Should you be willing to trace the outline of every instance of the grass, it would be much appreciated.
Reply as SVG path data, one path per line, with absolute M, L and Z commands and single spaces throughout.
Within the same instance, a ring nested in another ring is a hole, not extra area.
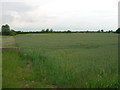
M 5 47 L 11 47 L 12 45 L 12 47 L 16 46 L 15 40 L 14 37 L 10 36 L 2 36 L 2 40 L 1 43 L 2 41 L 2 46 Z
M 43 83 L 39 81 L 35 81 L 35 77 L 33 69 L 28 67 L 28 59 L 24 59 L 21 57 L 20 56 L 19 51 L 12 49 L 4 49 L 2 52 L 2 62 L 3 60 L 2 65 L 3 63 L 2 69 L 2 73 L 1 72 L 0 75 L 2 74 L 2 84 L 2 88 L 33 88 L 39 86 L 41 88 L 45 87 L 47 86 Z M 1 43 L 7 47 L 8 44 L 8 46 L 10 45 L 7 41 L 5 42 Z M 2 37 L 6 39 L 3 40 L 9 40 L 6 38 L 11 38 L 13 41 L 14 37 L 10 36 L 11 37 Z M 13 46 L 14 48 L 15 42 L 10 42 L 11 44 L 11 48 L 13 44 Z M 1 77 L 0 79 L 1 81 Z
M 2 87 L 2 52 L 0 50 L 0 90 Z
M 38 84 L 40 88 L 45 87 L 43 83 L 37 81 L 33 81 L 35 80 L 34 73 L 33 69 L 29 69 L 29 68 L 25 66 L 27 65 L 26 61 L 22 60 L 19 55 L 19 53 L 13 50 L 6 50 L 8 51 L 3 51 L 3 75 L 2 79 L 3 77 L 2 83 L 3 83 L 2 87 L 5 88 L 32 88 L 37 87 Z
M 22 64 L 23 66 L 24 64 L 20 59 L 18 55 L 18 53 L 13 50 L 6 50 L 8 51 L 3 51 L 3 56 L 2 54 L 3 60 L 3 83 L 2 81 L 3 85 L 3 88 L 6 87 L 12 88 L 14 85 L 15 89 L 17 86 L 19 89 L 20 86 L 21 85 L 17 82 L 23 79 L 21 78 L 20 78 L 22 73 L 20 73 L 22 68 Z
M 0 49 L 0 90 L 2 87 L 2 51 Z M 0 46 L 1 48 L 2 44 L 1 41 L 2 43 L 2 38 L 0 36 Z
M 117 48 L 118 43 L 117 38 L 117 34 L 105 34 L 107 33 L 93 34 L 95 33 L 86 34 L 82 33 L 84 34 L 41 34 L 33 35 L 35 34 L 20 35 L 16 36 L 16 43 L 19 48 L 20 46 L 20 57 L 30 60 L 32 64 L 32 68 L 34 72 L 32 76 L 28 76 L 28 81 L 31 77 L 35 77 L 31 80 L 33 80 L 36 82 L 40 82 L 44 83 L 43 87 L 47 87 L 74 88 L 117 88 L 118 86 L 118 46 Z M 41 87 L 41 83 L 39 84 L 35 84 L 34 88 L 35 87 Z M 15 66 L 16 67 L 19 65 Z
M 2 76 L 3 76 L 2 83 L 3 88 L 59 88 L 112 88 L 116 88 L 119 86 L 118 81 L 118 47 L 117 34 L 108 34 L 104 33 L 94 34 L 95 33 L 86 34 L 82 33 L 84 34 L 37 34 L 17 35 L 15 38 L 11 36 L 12 37 L 3 37 L 3 41 L 2 45 L 6 47 L 16 47 L 16 46 L 20 48 L 20 51 L 7 49 L 3 51 L 2 56 L 3 64 L 2 71 L 3 69 Z

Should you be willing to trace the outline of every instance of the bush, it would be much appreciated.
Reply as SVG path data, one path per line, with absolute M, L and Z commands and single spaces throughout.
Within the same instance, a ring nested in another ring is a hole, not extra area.
M 9 35 L 13 36 L 17 34 L 16 33 L 14 30 L 11 30 L 9 34 Z
M 116 33 L 120 33 L 120 29 L 119 27 L 116 31 Z
M 2 35 L 12 35 L 10 36 L 16 35 L 16 32 L 14 30 L 10 30 L 10 29 L 9 25 L 5 24 L 7 25 L 2 25 L 2 28 L 1 32 L 2 30 Z

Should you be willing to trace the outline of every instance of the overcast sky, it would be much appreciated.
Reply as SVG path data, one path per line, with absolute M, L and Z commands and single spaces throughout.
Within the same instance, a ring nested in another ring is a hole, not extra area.
M 120 0 L 1 0 L 0 6 L 2 6 L 1 11 L 0 19 L 2 19 L 1 25 L 4 24 L 8 24 L 10 25 L 12 29 L 25 31 L 28 30 L 39 30 L 48 28 L 52 28 L 54 30 L 69 30 L 67 29 L 74 30 L 97 30 L 101 29 L 108 30 L 116 30 L 118 27 L 118 1 Z

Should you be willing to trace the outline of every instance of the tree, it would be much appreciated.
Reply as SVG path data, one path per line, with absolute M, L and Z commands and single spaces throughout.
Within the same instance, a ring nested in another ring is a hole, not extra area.
M 102 32 L 104 32 L 103 28 L 101 31 Z
M 116 31 L 116 33 L 120 33 L 120 29 L 119 27 Z
M 46 29 L 46 32 L 49 32 L 49 29 Z
M 2 35 L 9 35 L 10 33 L 10 29 L 9 25 L 5 24 L 7 25 L 2 25 Z
M 99 33 L 100 33 L 100 30 L 96 31 Z
M 2 30 L 2 35 L 13 35 L 11 36 L 16 35 L 16 32 L 14 30 L 10 30 L 10 27 L 7 23 L 6 25 L 2 25 L 2 29 L 1 32 Z
M 16 31 L 12 30 L 11 30 L 9 35 L 13 36 L 17 34 Z
M 50 29 L 50 32 L 53 32 L 53 29 Z
M 42 28 L 41 32 L 45 32 L 44 28 L 43 30 Z
M 70 29 L 69 31 L 68 29 L 67 33 L 71 33 Z

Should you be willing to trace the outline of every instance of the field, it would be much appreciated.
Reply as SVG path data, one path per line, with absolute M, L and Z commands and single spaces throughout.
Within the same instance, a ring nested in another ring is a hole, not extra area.
M 0 90 L 2 87 L 2 50 L 0 48 Z M 0 36 L 0 47 L 2 47 L 2 38 Z
M 18 35 L 14 37 L 14 41 L 12 37 L 10 42 L 5 41 L 5 45 L 19 47 L 20 49 L 19 51 L 11 50 L 4 50 L 3 53 L 3 87 L 11 87 L 40 88 L 116 88 L 119 86 L 118 81 L 118 38 L 117 34 L 103 33 L 70 33 L 66 34 L 34 34 Z

